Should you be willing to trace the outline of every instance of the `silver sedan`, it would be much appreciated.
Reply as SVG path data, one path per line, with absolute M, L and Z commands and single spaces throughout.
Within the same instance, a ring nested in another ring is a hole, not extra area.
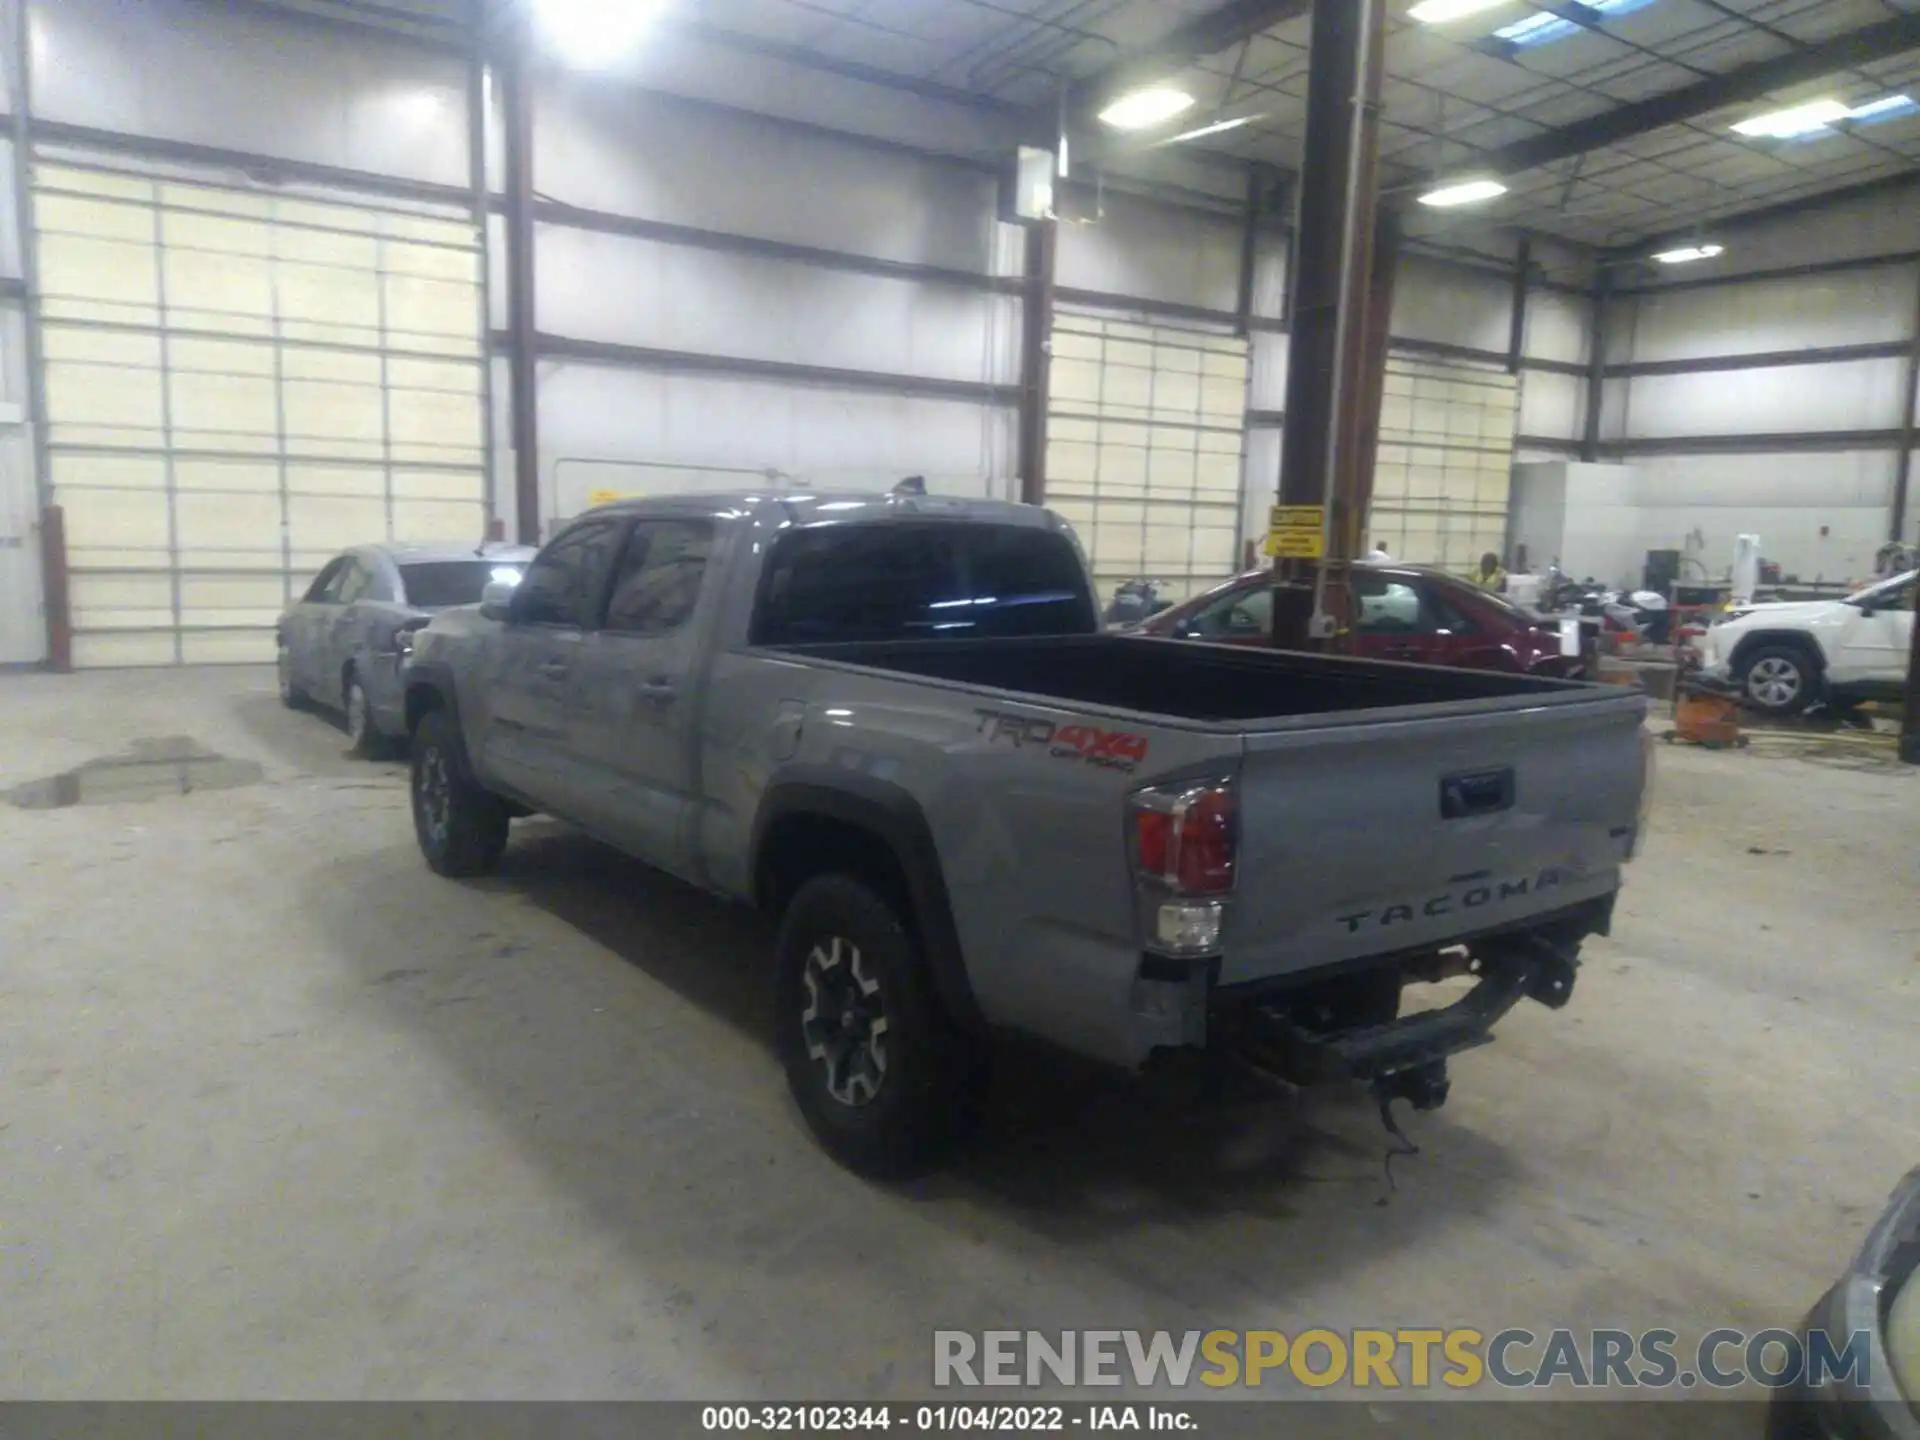
M 536 552 L 530 547 L 499 545 L 464 548 L 375 544 L 350 548 L 323 567 L 303 596 L 284 611 L 277 625 L 279 690 L 284 703 L 296 709 L 312 702 L 343 713 L 353 754 L 371 756 L 385 740 L 404 734 L 404 713 L 398 675 L 413 634 L 441 609 L 480 602 L 482 590 L 491 582 L 515 583 Z

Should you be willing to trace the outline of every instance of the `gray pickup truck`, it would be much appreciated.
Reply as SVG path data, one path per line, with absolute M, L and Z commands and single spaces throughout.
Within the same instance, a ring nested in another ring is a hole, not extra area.
M 546 545 L 515 589 L 440 615 L 417 637 L 404 688 L 417 838 L 434 871 L 466 877 L 496 865 L 515 815 L 544 811 L 686 881 L 777 914 L 777 1047 L 799 1107 L 824 1146 L 861 1172 L 903 1175 L 936 1164 L 980 1110 L 990 1032 L 1017 1030 L 1128 1068 L 1168 1051 L 1229 1049 L 1296 1083 L 1356 1078 L 1423 1108 L 1445 1099 L 1447 1056 L 1477 1044 L 1520 999 L 1565 1004 L 1584 937 L 1604 931 L 1640 829 L 1648 763 L 1639 693 L 1556 680 L 1104 634 L 1083 554 L 1068 526 L 1041 508 L 904 495 L 745 494 L 621 502 L 588 512 Z M 1400 1014 L 1403 987 L 1469 974 L 1478 981 L 1449 1004 Z

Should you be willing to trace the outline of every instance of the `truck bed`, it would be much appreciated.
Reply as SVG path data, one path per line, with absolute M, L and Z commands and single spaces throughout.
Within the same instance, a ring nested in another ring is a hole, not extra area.
M 910 640 L 793 646 L 770 652 L 844 675 L 813 692 L 815 705 L 836 708 L 836 744 L 857 756 L 869 725 L 890 753 L 901 726 L 939 735 L 954 717 L 915 685 L 949 685 L 971 744 L 942 747 L 960 793 L 1018 806 L 1004 831 L 1021 854 L 1008 873 L 1048 875 L 1045 887 L 997 901 L 1009 930 L 977 948 L 1011 956 L 1007 976 L 1050 975 L 1049 996 L 1062 991 L 1058 961 L 1087 915 L 1119 912 L 1132 902 L 1118 875 L 1090 866 L 1062 878 L 1048 856 L 1099 854 L 1117 819 L 1119 791 L 1202 770 L 1233 774 L 1239 798 L 1240 877 L 1215 980 L 1222 987 L 1283 982 L 1376 957 L 1422 952 L 1581 906 L 1604 906 L 1634 841 L 1643 783 L 1643 695 L 1617 686 L 1113 634 L 1062 637 Z M 1141 753 L 1140 765 L 1110 774 L 1073 763 L 1075 752 L 967 724 L 996 693 L 1037 725 L 1067 726 L 1117 712 Z M 1087 998 L 1055 1014 L 1060 1034 L 1096 1007 Z M 1083 1037 L 1087 1052 L 1108 1051 L 1108 1042 Z
M 1051 637 L 896 641 L 789 646 L 784 653 L 1072 702 L 1208 723 L 1260 722 L 1339 713 L 1533 697 L 1539 700 L 1569 699 L 1593 693 L 1591 687 L 1572 682 L 1485 671 L 1460 670 L 1287 651 L 1211 645 L 1118 633 Z

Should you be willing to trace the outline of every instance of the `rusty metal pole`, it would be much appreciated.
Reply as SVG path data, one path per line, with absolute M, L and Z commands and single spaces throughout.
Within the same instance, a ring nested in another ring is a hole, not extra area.
M 1391 315 L 1405 230 L 1399 213 L 1384 209 L 1378 217 L 1373 241 L 1361 363 L 1360 392 L 1356 412 L 1357 435 L 1350 502 L 1346 516 L 1349 526 L 1344 553 L 1348 559 L 1366 552 L 1368 540 L 1364 529 L 1369 515 L 1377 458 L 1386 366 L 1390 345 Z
M 1025 287 L 1023 292 L 1018 463 L 1021 502 L 1035 505 L 1044 504 L 1046 486 L 1047 414 L 1050 402 L 1051 333 L 1053 323 L 1057 252 L 1058 222 L 1050 216 L 1031 223 L 1025 237 Z
M 508 264 L 509 341 L 511 366 L 510 403 L 515 464 L 515 504 L 516 540 L 523 544 L 539 544 L 541 524 L 537 372 L 538 345 L 535 294 L 535 227 L 533 217 L 533 41 L 524 22 L 507 38 L 499 71 L 505 139 L 505 209 Z
M 1343 597 L 1327 594 L 1328 567 L 1353 558 L 1350 548 L 1363 516 L 1355 516 L 1367 347 L 1365 343 L 1367 295 L 1376 203 L 1378 108 L 1384 69 L 1384 9 L 1379 0 L 1314 0 L 1305 152 L 1301 172 L 1279 498 L 1282 507 L 1322 507 L 1322 561 L 1282 557 L 1276 565 L 1274 643 L 1295 648 L 1327 641 L 1314 633 L 1315 617 L 1343 618 L 1329 606 Z
M 70 673 L 73 669 L 70 582 L 64 511 L 60 505 L 46 505 L 41 512 L 40 533 L 45 616 L 48 649 L 47 668 L 56 673 Z

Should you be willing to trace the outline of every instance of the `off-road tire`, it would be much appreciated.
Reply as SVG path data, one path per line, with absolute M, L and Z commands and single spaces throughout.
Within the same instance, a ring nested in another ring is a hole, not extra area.
M 508 836 L 510 819 L 506 803 L 480 785 L 471 772 L 457 726 L 446 710 L 432 710 L 422 717 L 412 736 L 410 790 L 417 840 L 430 869 L 451 879 L 486 874 L 496 868 Z
M 800 888 L 785 911 L 776 947 L 776 1043 L 793 1098 L 817 1140 L 834 1158 L 855 1172 L 875 1178 L 908 1178 L 938 1167 L 973 1130 L 984 1107 L 986 1079 L 984 1044 L 958 1027 L 940 1002 L 920 947 L 903 915 L 875 889 L 854 876 L 835 874 L 813 878 Z M 874 984 L 884 1021 L 884 1073 L 860 1104 L 836 1097 L 830 1063 L 812 1049 L 806 1016 L 820 1004 L 808 981 L 817 948 L 825 955 L 836 939 L 858 953 L 865 981 Z

